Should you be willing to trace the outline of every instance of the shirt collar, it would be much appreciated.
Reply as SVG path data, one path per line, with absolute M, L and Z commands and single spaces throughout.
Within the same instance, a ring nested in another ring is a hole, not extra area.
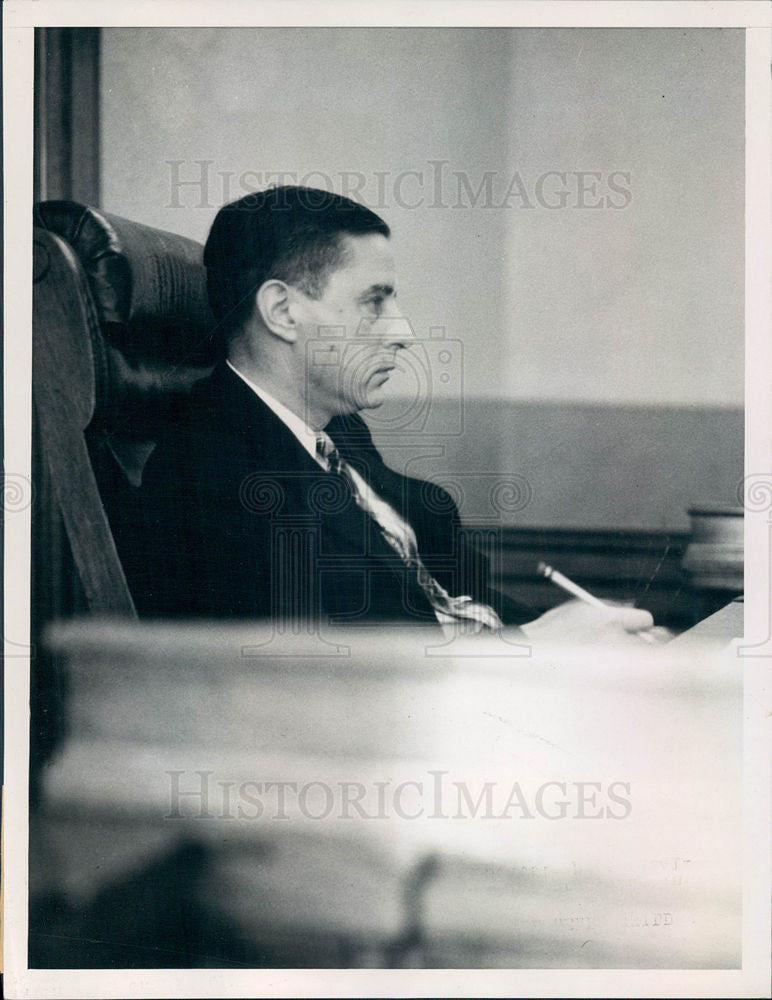
M 314 459 L 317 463 L 322 464 L 317 453 L 317 433 L 307 426 L 305 422 L 287 407 L 257 385 L 233 365 L 229 359 L 226 363 L 236 375 L 238 375 L 290 430 L 305 449 Z

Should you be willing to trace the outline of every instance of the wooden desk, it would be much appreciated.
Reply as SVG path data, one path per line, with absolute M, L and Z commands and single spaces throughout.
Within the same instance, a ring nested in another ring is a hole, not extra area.
M 519 967 L 736 967 L 740 960 L 740 866 L 741 684 L 736 665 L 711 650 L 682 657 L 676 642 L 664 647 L 523 649 L 509 636 L 438 647 L 436 632 L 353 630 L 334 637 L 278 636 L 261 626 L 89 623 L 69 623 L 52 634 L 51 643 L 69 667 L 69 738 L 46 774 L 41 840 L 49 844 L 49 861 L 33 867 L 41 895 L 59 893 L 73 912 L 92 912 L 107 892 L 120 913 L 120 887 L 152 859 L 197 847 L 204 859 L 187 891 L 203 921 L 229 929 L 243 964 L 404 964 Z M 283 808 L 266 783 L 292 783 L 308 797 L 288 791 Z M 206 775 L 207 802 L 202 814 L 201 776 Z M 260 816 L 245 789 L 264 806 Z M 335 801 L 325 816 L 328 790 Z

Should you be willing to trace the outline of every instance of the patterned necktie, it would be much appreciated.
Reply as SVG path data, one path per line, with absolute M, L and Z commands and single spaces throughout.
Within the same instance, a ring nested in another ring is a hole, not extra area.
M 469 631 L 478 632 L 485 628 L 492 630 L 499 630 L 503 625 L 498 616 L 490 606 L 474 601 L 471 596 L 452 597 L 427 569 L 418 551 L 417 539 L 413 528 L 396 513 L 390 505 L 379 497 L 364 479 L 340 454 L 330 437 L 323 430 L 317 433 L 317 452 L 326 467 L 333 473 L 343 477 L 358 506 L 374 520 L 388 544 L 395 550 L 418 583 L 442 624 L 464 623 Z

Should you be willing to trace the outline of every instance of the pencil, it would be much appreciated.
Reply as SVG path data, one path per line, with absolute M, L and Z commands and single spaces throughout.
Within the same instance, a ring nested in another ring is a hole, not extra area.
M 602 601 L 555 569 L 543 562 L 539 562 L 537 572 L 571 595 L 588 604 L 601 609 L 612 610 L 612 606 Z M 633 634 L 639 635 L 644 641 L 651 643 L 657 641 L 654 636 L 644 631 L 639 631 Z

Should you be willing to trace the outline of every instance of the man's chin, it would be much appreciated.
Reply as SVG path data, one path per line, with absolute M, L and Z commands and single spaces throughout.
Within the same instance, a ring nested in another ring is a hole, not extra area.
M 384 384 L 380 385 L 374 385 L 366 389 L 361 395 L 358 409 L 363 410 L 372 410 L 380 407 L 388 400 L 388 394 Z
M 355 400 L 340 401 L 336 409 L 337 414 L 343 416 L 349 414 L 378 409 L 388 400 L 386 394 L 377 389 L 361 396 Z
M 365 410 L 371 410 L 379 408 L 386 402 L 386 398 L 385 394 L 372 394 L 367 397 L 367 400 L 361 408 Z

